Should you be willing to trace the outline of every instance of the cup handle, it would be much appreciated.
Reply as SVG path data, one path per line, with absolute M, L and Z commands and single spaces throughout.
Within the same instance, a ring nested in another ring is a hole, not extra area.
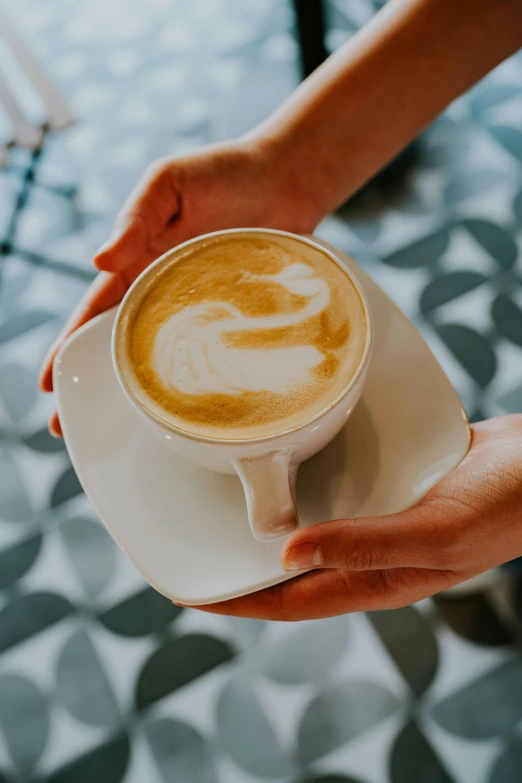
M 259 541 L 268 541 L 288 534 L 297 529 L 299 525 L 295 501 L 295 488 L 298 465 L 291 462 L 292 451 L 274 451 L 260 456 L 233 459 L 233 465 L 242 483 L 246 498 L 249 522 L 254 537 Z

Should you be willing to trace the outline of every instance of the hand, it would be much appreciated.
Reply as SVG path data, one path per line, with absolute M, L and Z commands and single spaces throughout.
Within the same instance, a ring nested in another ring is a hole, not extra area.
M 291 536 L 283 548 L 282 561 L 287 571 L 314 567 L 312 572 L 251 595 L 199 608 L 208 612 L 245 617 L 288 621 L 322 618 L 354 611 L 390 609 L 414 603 L 498 565 L 522 555 L 522 414 L 493 419 L 473 427 L 473 440 L 471 450 L 461 464 L 440 482 L 414 507 L 404 512 L 383 517 L 331 521 L 300 530 Z
M 271 227 L 299 233 L 311 233 L 323 215 L 317 199 L 311 198 L 296 184 L 299 178 L 283 168 L 276 142 L 251 139 L 232 144 L 209 147 L 195 154 L 180 158 L 165 158 L 149 168 L 116 219 L 112 236 L 93 258 L 94 265 L 102 271 L 82 299 L 46 356 L 40 373 L 40 387 L 47 392 L 53 391 L 52 369 L 55 356 L 65 339 L 83 324 L 97 315 L 118 304 L 133 281 L 152 261 L 171 248 L 195 236 L 225 228 L 244 227 Z M 57 414 L 53 412 L 49 424 L 50 432 L 57 436 L 62 434 Z

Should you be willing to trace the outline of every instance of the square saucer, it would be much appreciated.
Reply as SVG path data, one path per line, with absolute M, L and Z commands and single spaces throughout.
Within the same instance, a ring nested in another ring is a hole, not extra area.
M 112 536 L 149 583 L 168 598 L 187 605 L 202 605 L 246 594 L 294 577 L 281 569 L 279 555 L 283 540 L 262 544 L 251 536 L 242 486 L 238 477 L 210 472 L 183 459 L 156 437 L 133 409 L 120 389 L 112 366 L 110 340 L 115 310 L 111 310 L 82 327 L 65 343 L 55 363 L 54 384 L 61 423 L 71 459 L 85 491 Z M 412 506 L 466 455 L 470 441 L 469 425 L 458 396 L 417 329 L 379 287 L 350 257 L 321 241 L 349 267 L 367 293 L 374 321 L 374 346 L 367 380 L 361 400 L 343 430 L 326 448 L 299 468 L 297 499 L 301 527 L 330 519 L 391 514 Z

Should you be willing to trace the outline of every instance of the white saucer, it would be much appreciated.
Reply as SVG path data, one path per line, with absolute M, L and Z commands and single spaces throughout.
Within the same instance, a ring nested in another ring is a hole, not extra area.
M 282 542 L 259 543 L 251 536 L 240 479 L 206 471 L 182 459 L 151 434 L 121 392 L 111 365 L 110 338 L 114 309 L 88 323 L 67 341 L 56 363 L 54 380 L 60 418 L 70 456 L 84 489 L 113 537 L 155 589 L 177 602 L 192 605 L 209 603 L 252 592 L 290 578 L 280 567 L 279 556 Z M 327 448 L 300 468 L 298 483 L 298 505 L 302 526 L 334 518 L 388 514 L 410 507 L 463 458 L 469 446 L 469 426 L 456 392 L 414 326 L 368 276 L 354 262 L 335 250 L 355 273 L 367 293 L 374 319 L 375 344 L 367 383 L 361 401 L 344 429 Z

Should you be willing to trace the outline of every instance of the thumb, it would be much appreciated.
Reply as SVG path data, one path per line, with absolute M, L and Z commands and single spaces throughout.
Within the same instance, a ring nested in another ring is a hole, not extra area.
M 405 567 L 433 567 L 429 562 L 433 557 L 433 547 L 426 523 L 427 516 L 433 517 L 432 511 L 418 506 L 404 512 L 381 517 L 335 520 L 311 526 L 298 531 L 290 537 L 283 548 L 281 557 L 284 570 L 297 571 L 315 568 L 330 568 L 354 571 L 361 571 Z
M 181 201 L 177 184 L 180 174 L 180 164 L 175 165 L 161 162 L 150 167 L 127 199 L 116 219 L 113 234 L 107 243 L 98 252 L 94 259 L 95 266 L 102 271 L 120 272 L 134 265 L 148 249 L 148 263 L 162 253 L 156 251 L 157 238 L 180 216 Z
M 147 233 L 144 221 L 135 217 L 120 220 L 107 241 L 97 252 L 93 259 L 94 266 L 101 271 L 118 272 L 131 267 L 139 260 L 146 248 L 147 242 Z

